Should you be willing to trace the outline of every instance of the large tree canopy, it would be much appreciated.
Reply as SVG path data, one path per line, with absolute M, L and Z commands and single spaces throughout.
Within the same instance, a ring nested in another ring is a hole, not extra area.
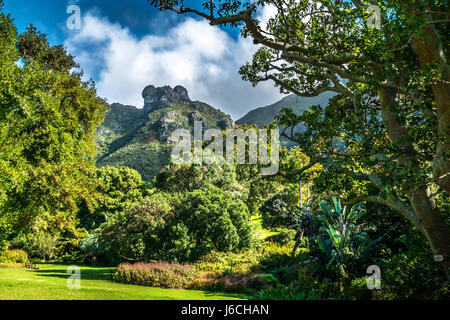
M 283 134 L 299 143 L 313 163 L 322 163 L 329 171 L 350 177 L 366 186 L 367 192 L 347 200 L 349 204 L 364 201 L 384 204 L 403 214 L 429 241 L 436 261 L 443 261 L 447 275 L 450 262 L 450 235 L 442 203 L 448 203 L 450 191 L 450 67 L 448 63 L 449 37 L 449 9 L 447 0 L 395 0 L 372 1 L 316 0 L 204 1 L 202 10 L 193 5 L 194 1 L 149 0 L 151 5 L 181 14 L 194 14 L 208 20 L 212 26 L 242 26 L 242 36 L 251 36 L 260 47 L 252 61 L 241 68 L 241 76 L 255 85 L 263 81 L 272 80 L 281 91 L 309 97 L 329 90 L 338 94 L 327 108 L 315 108 L 299 117 L 286 110 L 279 118 L 280 124 L 288 127 L 304 122 L 308 130 L 304 133 L 295 135 Z M 277 14 L 263 27 L 257 19 L 259 8 L 268 5 L 273 6 Z M 368 5 L 377 5 L 381 12 L 380 29 L 366 22 L 373 18 Z
M 25 33 L 18 35 L 12 18 L 1 11 L 2 0 L 0 2 L 0 242 L 31 226 L 38 216 L 45 214 L 55 215 L 67 212 L 73 213 L 78 198 L 91 198 L 95 187 L 94 176 L 96 148 L 93 139 L 96 128 L 101 122 L 107 109 L 106 103 L 98 97 L 93 83 L 81 81 L 81 72 L 72 69 L 78 67 L 72 56 L 68 55 L 62 46 L 50 46 L 45 35 L 30 27 Z

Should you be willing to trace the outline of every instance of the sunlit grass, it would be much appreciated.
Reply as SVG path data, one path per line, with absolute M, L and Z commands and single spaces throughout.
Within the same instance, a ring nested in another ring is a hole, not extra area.
M 67 287 L 67 280 L 71 274 L 67 274 L 68 265 L 54 264 L 39 264 L 40 270 L 10 269 L 0 269 L 0 300 L 225 300 L 246 299 L 244 295 L 191 290 L 164 289 L 122 284 L 116 283 L 111 280 L 111 275 L 114 268 L 85 266 L 81 266 L 81 290 L 69 290 Z
M 278 234 L 278 232 L 274 230 L 270 230 L 263 228 L 262 223 L 262 216 L 252 216 L 250 219 L 250 223 L 254 226 L 254 230 L 256 235 L 259 239 L 264 240 L 274 235 Z

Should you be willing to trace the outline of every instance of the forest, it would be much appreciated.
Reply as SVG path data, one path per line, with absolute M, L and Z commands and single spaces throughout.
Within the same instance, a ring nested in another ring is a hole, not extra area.
M 0 299 L 35 297 L 40 287 L 31 285 L 20 294 L 10 289 L 18 284 L 12 278 L 21 276 L 24 268 L 36 273 L 81 265 L 81 285 L 84 274 L 107 285 L 132 284 L 136 300 L 159 294 L 156 288 L 170 289 L 178 299 L 200 298 L 201 292 L 223 293 L 228 297 L 259 300 L 393 300 L 406 299 L 447 300 L 450 296 L 450 121 L 449 8 L 447 0 L 391 0 L 373 1 L 317 0 L 201 1 L 148 0 L 147 6 L 168 16 L 187 15 L 209 22 L 211 28 L 236 28 L 242 38 L 250 38 L 258 48 L 251 61 L 234 71 L 254 86 L 268 81 L 283 93 L 312 98 L 326 92 L 334 93 L 327 105 L 312 105 L 300 115 L 286 107 L 264 128 L 253 125 L 234 125 L 243 132 L 279 129 L 281 137 L 290 143 L 279 147 L 279 170 L 273 175 L 260 174 L 267 164 L 217 163 L 168 164 L 148 180 L 135 169 L 121 165 L 99 165 L 96 133 L 111 105 L 98 94 L 95 82 L 83 79 L 83 67 L 64 45 L 51 45 L 46 35 L 33 26 L 19 34 L 13 16 L 4 12 L 0 1 Z M 270 5 L 276 12 L 263 27 L 258 19 L 258 9 Z M 44 298 L 59 299 L 67 293 L 55 297 L 44 289 Z M 250 157 L 249 137 L 244 156 Z M 146 294 L 141 287 L 153 288 Z M 95 298 L 115 299 L 107 295 Z

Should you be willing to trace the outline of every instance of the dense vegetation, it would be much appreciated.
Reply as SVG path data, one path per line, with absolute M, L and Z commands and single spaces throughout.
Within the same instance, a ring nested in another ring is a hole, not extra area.
M 446 23 L 433 23 L 431 12 L 448 13 L 447 1 L 417 1 L 411 6 L 405 1 L 378 1 L 385 13 L 382 30 L 367 28 L 368 13 L 361 1 L 205 1 L 206 14 L 180 5 L 179 1 L 161 0 L 151 4 L 183 14 L 194 13 L 216 25 L 242 25 L 242 33 L 261 45 L 252 62 L 241 68 L 242 77 L 254 84 L 271 79 L 283 90 L 310 97 L 327 90 L 337 93 L 327 106 L 313 106 L 301 116 L 286 108 L 270 127 L 282 126 L 284 137 L 299 146 L 280 149 L 280 171 L 274 176 L 261 176 L 259 165 L 238 164 L 168 165 L 157 173 L 153 181 L 144 181 L 138 171 L 125 166 L 96 167 L 95 131 L 103 119 L 108 106 L 96 94 L 94 83 L 82 81 L 80 68 L 62 46 L 50 46 L 44 34 L 32 27 L 18 35 L 11 16 L 0 15 L 0 267 L 17 267 L 30 262 L 45 261 L 106 265 L 114 268 L 114 279 L 119 282 L 149 286 L 247 293 L 257 299 L 352 299 L 370 296 L 377 299 L 448 299 L 450 292 L 448 277 L 449 241 L 448 138 L 448 28 Z M 278 14 L 268 22 L 267 31 L 262 31 L 255 18 L 259 5 L 274 5 Z M 367 291 L 368 266 L 380 266 L 382 279 L 380 290 Z M 100 153 L 110 148 L 107 141 L 100 143 Z M 287 130 L 302 124 L 304 131 Z M 241 126 L 245 130 L 257 126 Z

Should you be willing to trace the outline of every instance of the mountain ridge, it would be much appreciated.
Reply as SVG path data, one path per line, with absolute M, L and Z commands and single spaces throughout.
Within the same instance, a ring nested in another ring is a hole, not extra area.
M 324 93 L 318 96 L 310 98 L 300 97 L 294 94 L 289 95 L 278 101 L 270 105 L 253 109 L 244 116 L 236 121 L 236 124 L 247 125 L 255 124 L 259 127 L 264 127 L 264 125 L 273 122 L 276 116 L 280 113 L 282 108 L 292 108 L 295 113 L 299 115 L 310 108 L 313 105 L 319 105 L 324 106 L 328 104 L 328 100 L 335 94 L 331 93 Z
M 96 142 L 99 149 L 97 160 L 97 166 L 118 165 L 127 166 L 136 170 L 141 174 L 144 180 L 149 181 L 165 166 L 169 164 L 173 141 L 169 141 L 171 134 L 174 130 L 184 128 L 193 131 L 194 121 L 202 121 L 205 129 L 214 128 L 226 129 L 234 127 L 235 123 L 230 116 L 207 104 L 199 101 L 192 101 L 189 97 L 188 91 L 182 86 L 171 87 L 167 86 L 157 88 L 152 85 L 146 87 L 142 93 L 144 101 L 144 108 L 140 109 L 134 106 L 112 103 L 107 113 L 104 122 L 97 128 L 96 137 Z

